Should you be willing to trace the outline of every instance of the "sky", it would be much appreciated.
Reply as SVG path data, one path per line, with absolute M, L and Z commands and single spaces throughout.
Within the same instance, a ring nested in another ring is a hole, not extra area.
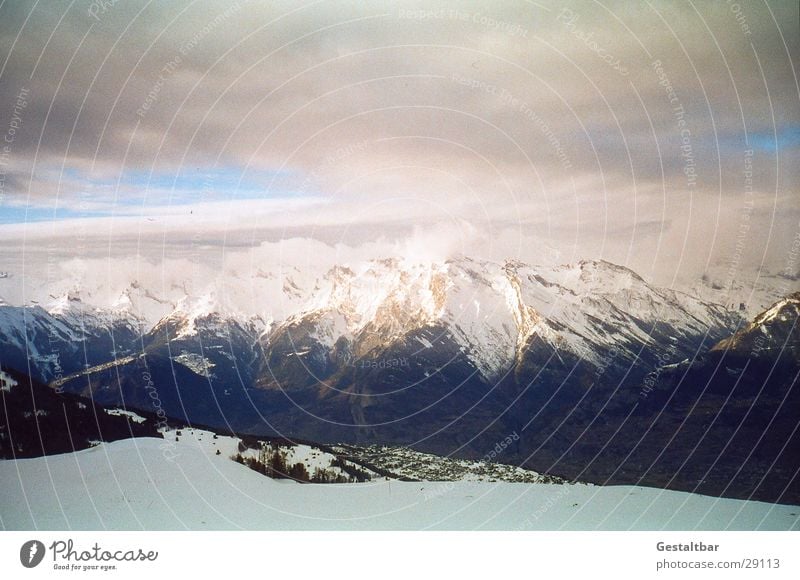
M 65 259 L 181 256 L 200 238 L 211 253 L 299 240 L 300 257 L 323 246 L 352 256 L 399 254 L 412 259 L 443 259 L 456 254 L 536 263 L 601 258 L 628 266 L 658 284 L 688 287 L 707 271 L 726 278 L 798 270 L 800 110 L 797 1 L 690 1 L 285 2 L 11 1 L 0 3 L 0 258 L 9 270 L 35 272 L 46 250 Z

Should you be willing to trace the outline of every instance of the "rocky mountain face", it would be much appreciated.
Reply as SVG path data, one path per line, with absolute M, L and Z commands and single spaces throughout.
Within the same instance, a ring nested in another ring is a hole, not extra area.
M 76 293 L 69 293 L 53 301 L 46 309 L 39 305 L 15 306 L 0 303 L 0 364 L 26 372 L 37 381 L 48 382 L 131 353 L 137 349 L 137 341 L 141 333 L 141 321 L 135 316 L 123 310 L 112 309 L 102 310 L 84 304 Z
M 800 360 L 798 356 L 800 294 L 793 294 L 775 304 L 737 332 L 715 344 L 711 349 L 675 363 L 660 365 L 641 382 L 642 396 L 623 421 L 608 421 L 606 413 L 585 422 L 566 423 L 557 433 L 570 443 L 559 456 L 561 448 L 543 447 L 526 462 L 531 465 L 558 461 L 562 474 L 601 482 L 620 483 L 640 482 L 653 486 L 687 490 L 708 494 L 796 504 L 800 499 L 800 435 L 798 428 Z
M 281 428 L 318 427 L 344 440 L 390 439 L 403 444 L 417 444 L 439 452 L 477 452 L 511 431 L 543 432 L 552 429 L 560 411 L 583 399 L 592 406 L 584 411 L 591 414 L 606 404 L 629 406 L 637 402 L 640 380 L 659 364 L 689 357 L 727 335 L 741 322 L 736 315 L 719 306 L 700 302 L 677 292 L 652 287 L 630 270 L 604 262 L 585 262 L 544 271 L 514 262 L 501 265 L 462 260 L 429 267 L 400 268 L 394 261 L 378 263 L 359 273 L 343 268 L 330 272 L 312 307 L 275 326 L 261 341 L 265 356 L 256 387 L 266 393 L 281 393 L 295 404 Z
M 256 338 L 263 328 L 252 322 L 243 321 L 211 311 L 186 310 L 180 307 L 161 320 L 150 331 L 138 337 L 138 349 L 132 353 L 66 376 L 52 383 L 56 387 L 91 398 L 104 406 L 124 404 L 131 408 L 152 412 L 163 409 L 170 417 L 199 424 L 241 428 L 245 424 L 252 425 L 259 419 L 247 397 L 247 391 L 254 382 L 260 356 Z
M 560 355 L 575 356 L 596 367 L 603 363 L 611 346 L 618 346 L 616 354 L 632 362 L 641 346 L 658 345 L 676 352 L 693 350 L 698 338 L 735 327 L 739 318 L 720 306 L 701 302 L 679 293 L 652 287 L 630 270 L 604 262 L 582 262 L 576 265 L 544 270 L 516 263 L 500 265 L 461 260 L 438 265 L 404 268 L 392 260 L 376 264 L 360 273 L 340 267 L 327 274 L 325 287 L 317 293 L 309 308 L 275 327 L 265 344 L 269 362 L 294 366 L 295 361 L 286 361 L 287 355 L 311 361 L 311 370 L 321 364 L 329 371 L 351 361 L 372 358 L 417 332 L 415 353 L 434 347 L 424 335 L 431 335 L 437 347 L 450 341 L 485 382 L 495 382 L 509 372 L 529 349 L 531 341 L 547 344 Z M 333 353 L 326 360 L 320 353 Z M 442 333 L 429 332 L 438 327 Z

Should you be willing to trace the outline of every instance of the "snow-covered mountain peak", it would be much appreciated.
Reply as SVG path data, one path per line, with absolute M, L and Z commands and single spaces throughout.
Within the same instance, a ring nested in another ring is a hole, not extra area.
M 753 355 L 774 350 L 781 351 L 793 351 L 797 357 L 800 342 L 800 292 L 790 295 L 778 301 L 754 318 L 752 322 L 728 338 L 721 341 L 715 346 L 713 350 L 738 350 Z
M 448 267 L 443 264 L 426 265 L 412 264 L 395 259 L 368 262 L 358 270 L 343 266 L 335 266 L 324 277 L 309 302 L 308 310 L 315 312 L 335 312 L 341 315 L 349 332 L 355 334 L 361 331 L 368 325 L 389 329 L 397 324 L 404 329 L 411 320 L 419 322 L 432 320 L 441 315 L 444 277 Z
M 81 291 L 76 289 L 71 289 L 57 297 L 54 297 L 52 301 L 48 303 L 45 309 L 52 315 L 57 316 L 64 316 L 73 313 L 81 313 L 92 309 L 84 304 L 81 298 Z
M 330 349 L 341 337 L 352 343 L 353 352 L 361 356 L 376 348 L 384 348 L 411 332 L 436 327 L 445 331 L 439 340 L 451 339 L 485 378 L 495 378 L 513 366 L 534 336 L 558 350 L 566 350 L 581 359 L 599 363 L 607 349 L 621 340 L 631 344 L 649 344 L 665 323 L 687 336 L 703 335 L 709 328 L 732 328 L 734 316 L 723 307 L 702 302 L 672 290 L 653 287 L 630 269 L 603 261 L 585 261 L 563 266 L 533 267 L 515 260 L 500 264 L 460 257 L 441 262 L 417 263 L 399 259 L 373 261 L 359 267 L 337 265 L 321 280 L 308 304 L 287 322 L 295 331 L 307 323 L 309 336 Z
M 143 330 L 149 330 L 161 319 L 173 311 L 175 307 L 175 302 L 159 297 L 151 290 L 140 285 L 135 279 L 125 288 L 118 295 L 111 303 L 110 310 L 120 317 L 127 317 L 135 321 Z
M 171 313 L 158 323 L 157 327 L 166 324 L 170 325 L 177 339 L 197 335 L 199 323 L 211 317 L 227 318 L 231 315 L 217 297 L 216 292 L 210 291 L 195 298 L 187 296 L 180 299 Z
M 129 289 L 124 290 L 118 298 L 112 303 L 111 308 L 118 311 L 123 311 L 130 312 L 134 308 Z
M 537 269 L 547 281 L 567 289 L 577 296 L 603 296 L 614 295 L 626 292 L 645 292 L 650 290 L 650 286 L 637 274 L 628 268 L 600 260 L 593 261 L 583 260 L 576 263 L 558 266 L 550 268 L 541 268 Z M 526 265 L 524 269 L 531 270 Z
M 135 307 L 128 290 L 123 292 L 118 299 L 105 308 L 94 305 L 91 301 L 92 297 L 82 290 L 76 289 L 70 289 L 47 304 L 45 309 L 50 315 L 74 328 L 101 329 L 110 330 L 120 325 L 141 329 L 147 324 Z
M 677 338 L 703 335 L 710 329 L 733 328 L 736 316 L 722 306 L 709 304 L 673 290 L 654 287 L 628 268 L 601 261 L 583 261 L 563 266 L 532 266 L 513 259 L 499 263 L 460 256 L 438 261 L 422 261 L 399 257 L 339 264 L 316 271 L 306 271 L 291 265 L 261 265 L 248 275 L 238 271 L 225 271 L 217 276 L 154 287 L 133 280 L 101 309 L 95 308 L 89 294 L 69 290 L 48 305 L 50 313 L 71 328 L 112 329 L 122 324 L 138 333 L 167 328 L 169 337 L 181 339 L 210 333 L 217 337 L 233 324 L 267 344 L 289 331 L 285 344 L 292 344 L 302 335 L 319 344 L 320 354 L 346 346 L 354 357 L 385 350 L 394 344 L 421 344 L 425 350 L 443 344 L 461 354 L 487 379 L 495 378 L 514 366 L 532 344 L 546 344 L 558 353 L 568 352 L 576 358 L 598 363 L 612 344 L 651 344 L 666 326 Z
M 800 292 L 798 292 L 778 301 L 769 308 L 754 319 L 753 326 L 762 326 L 774 321 L 778 320 L 782 322 L 788 322 L 792 316 L 795 320 L 800 312 Z
M 225 327 L 234 324 L 242 328 L 247 328 L 256 334 L 262 334 L 272 321 L 270 317 L 255 312 L 251 309 L 244 308 L 236 302 L 237 295 L 231 296 L 223 290 L 215 288 L 210 288 L 196 297 L 185 296 L 178 301 L 173 310 L 156 324 L 153 330 L 168 328 L 172 338 L 183 339 L 196 336 L 200 333 L 208 331 L 218 336 L 226 334 Z

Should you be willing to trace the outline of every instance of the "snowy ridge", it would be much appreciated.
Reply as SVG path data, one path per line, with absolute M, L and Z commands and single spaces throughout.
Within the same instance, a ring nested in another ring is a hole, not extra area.
M 143 423 L 147 420 L 134 412 L 121 409 L 105 409 L 106 414 L 113 416 L 123 416 L 128 418 L 135 423 Z
M 387 336 L 396 336 L 418 325 L 435 319 L 441 313 L 439 277 L 447 268 L 442 266 L 428 268 L 392 259 L 368 263 L 359 271 L 339 266 L 335 267 L 324 276 L 310 300 L 306 310 L 313 312 L 335 312 L 341 315 L 348 331 L 354 335 L 364 330 L 368 326 L 385 331 Z
M 800 293 L 795 293 L 776 302 L 770 307 L 756 317 L 753 321 L 730 337 L 720 341 L 713 350 L 720 350 L 737 349 L 743 346 L 753 354 L 764 349 L 779 348 L 797 349 L 798 340 L 797 336 L 800 331 Z
M 258 314 L 248 315 L 230 306 L 229 302 L 226 298 L 212 291 L 195 298 L 185 297 L 181 299 L 171 313 L 158 321 L 151 332 L 156 333 L 167 328 L 172 339 L 185 339 L 198 336 L 199 333 L 210 334 L 217 338 L 227 338 L 229 326 L 234 325 L 252 330 L 256 334 L 263 333 L 268 326 Z
M 115 328 L 125 327 L 133 332 L 142 326 L 143 321 L 121 303 L 120 307 L 115 307 L 104 309 L 89 305 L 83 300 L 79 291 L 72 290 L 52 300 L 45 308 L 48 313 L 72 329 L 81 329 L 88 333 L 96 333 L 102 331 L 110 332 Z
M 113 334 L 120 330 L 136 334 L 166 330 L 171 341 L 204 336 L 225 339 L 233 325 L 268 345 L 279 335 L 301 331 L 327 353 L 343 342 L 357 359 L 415 333 L 421 348 L 433 348 L 433 342 L 452 341 L 484 378 L 493 380 L 511 368 L 534 338 L 596 365 L 611 345 L 653 343 L 653 331 L 666 326 L 675 338 L 701 336 L 710 329 L 732 328 L 737 318 L 731 311 L 672 290 L 653 287 L 629 269 L 602 261 L 584 261 L 569 265 L 538 267 L 516 262 L 499 264 L 462 257 L 439 262 L 421 262 L 395 258 L 335 266 L 321 276 L 283 265 L 274 273 L 259 267 L 249 278 L 237 274 L 211 281 L 205 288 L 192 289 L 177 283 L 159 292 L 132 281 L 106 309 L 88 305 L 92 295 L 71 289 L 48 304 L 47 309 L 0 306 L 0 330 L 16 348 L 38 348 L 37 340 L 30 346 L 31 325 L 40 325 L 40 335 L 59 335 L 63 341 L 82 341 L 85 335 Z M 444 334 L 424 338 L 420 332 L 437 326 Z M 47 357 L 48 353 L 31 352 L 34 357 Z
M 753 320 L 752 325 L 754 327 L 763 326 L 777 319 L 783 322 L 789 321 L 793 314 L 795 319 L 800 311 L 800 294 L 795 294 L 777 302 Z
M 442 324 L 465 355 L 484 377 L 493 379 L 511 367 L 534 335 L 560 350 L 568 350 L 579 358 L 598 363 L 605 349 L 622 341 L 633 344 L 651 344 L 654 330 L 667 325 L 680 336 L 701 336 L 710 329 L 731 328 L 737 317 L 719 305 L 705 303 L 673 290 L 654 288 L 629 269 L 601 261 L 546 268 L 511 262 L 501 265 L 462 258 L 439 264 L 416 264 L 395 260 L 375 261 L 358 271 L 340 266 L 331 271 L 310 301 L 310 308 L 293 316 L 288 324 L 276 324 L 275 333 L 307 324 L 310 337 L 329 350 L 341 337 L 350 343 L 357 357 L 387 345 L 413 331 Z M 418 336 L 423 347 L 429 346 Z
M 537 311 L 551 329 L 559 329 L 560 344 L 568 347 L 583 358 L 596 361 L 597 349 L 586 349 L 587 345 L 600 346 L 611 346 L 622 338 L 634 343 L 652 343 L 652 330 L 659 324 L 669 325 L 680 334 L 701 336 L 711 328 L 730 328 L 737 319 L 721 306 L 703 302 L 672 290 L 652 287 L 630 269 L 601 261 L 592 262 L 582 261 L 577 264 L 536 271 L 526 266 L 515 270 L 529 282 L 523 287 L 523 300 Z M 617 327 L 612 335 L 604 324 Z

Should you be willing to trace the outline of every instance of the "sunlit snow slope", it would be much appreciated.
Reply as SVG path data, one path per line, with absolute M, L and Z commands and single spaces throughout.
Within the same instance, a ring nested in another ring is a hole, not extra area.
M 156 439 L 137 439 L 105 444 L 82 452 L 36 459 L 0 462 L 0 512 L 4 529 L 447 529 L 678 529 L 798 529 L 797 508 L 625 486 L 601 487 L 578 485 L 484 483 L 479 482 L 415 483 L 384 480 L 365 484 L 315 485 L 274 481 L 209 451 L 213 447 L 191 440 L 177 442 L 166 460 L 164 442 Z

